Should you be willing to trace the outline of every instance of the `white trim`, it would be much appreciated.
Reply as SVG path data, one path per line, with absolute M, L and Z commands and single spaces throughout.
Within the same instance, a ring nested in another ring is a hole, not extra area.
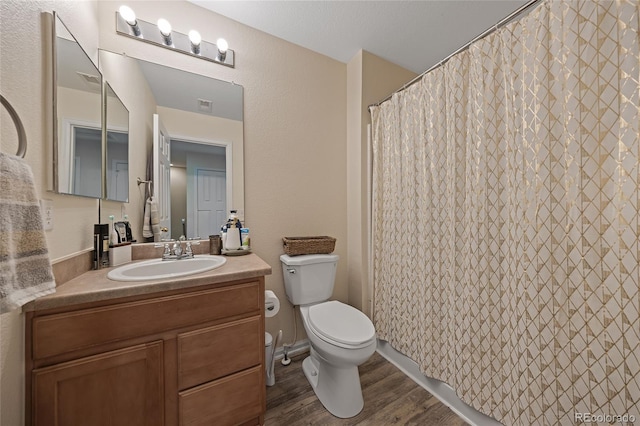
M 372 174 L 373 169 L 372 130 L 372 125 L 370 122 L 367 126 L 367 174 L 367 230 L 366 240 L 368 249 L 367 256 L 367 294 L 369 306 L 369 311 L 371 318 L 374 318 L 374 298 L 373 275 L 373 244 L 372 231 L 373 227 L 372 222 L 372 196 L 373 178 Z
M 71 185 L 74 180 L 75 166 L 75 146 L 76 144 L 73 129 L 78 127 L 101 131 L 101 124 L 94 121 L 89 121 L 72 118 L 64 118 L 62 121 L 62 132 L 63 152 L 60 152 L 60 140 L 58 146 L 58 182 L 58 192 L 65 193 L 74 194 L 75 192 Z M 67 173 L 61 172 L 67 169 Z M 66 141 L 69 143 L 64 143 Z
M 95 249 L 91 248 L 87 248 L 87 249 L 82 250 L 54 259 L 51 260 L 51 264 L 54 265 L 63 261 L 71 259 L 89 252 L 91 252 Z
M 309 351 L 310 347 L 308 339 L 304 339 L 295 343 L 293 346 L 290 346 L 287 352 L 289 358 Z M 277 360 L 284 358 L 284 354 L 283 345 L 275 349 L 274 359 Z
M 455 390 L 446 383 L 423 375 L 416 363 L 412 360 L 396 350 L 387 342 L 383 340 L 378 340 L 377 352 L 386 359 L 393 364 L 416 383 L 426 390 L 447 406 L 467 423 L 476 426 L 503 426 L 500 422 L 476 410 L 461 400 L 456 394 Z

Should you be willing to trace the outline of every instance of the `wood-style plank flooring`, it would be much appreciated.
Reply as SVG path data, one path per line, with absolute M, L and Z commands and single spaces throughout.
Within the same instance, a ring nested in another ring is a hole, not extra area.
M 293 357 L 290 366 L 282 366 L 278 360 L 275 365 L 276 385 L 267 388 L 267 410 L 265 418 L 265 426 L 326 425 L 383 425 L 461 426 L 467 424 L 445 405 L 405 375 L 400 370 L 377 353 L 359 368 L 364 400 L 364 409 L 355 417 L 348 419 L 340 419 L 333 416 L 324 408 L 315 395 L 302 370 L 302 361 L 308 354 Z

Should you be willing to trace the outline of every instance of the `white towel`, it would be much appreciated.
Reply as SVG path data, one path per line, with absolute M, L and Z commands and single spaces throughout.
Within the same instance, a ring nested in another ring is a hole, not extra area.
M 144 238 L 154 238 L 154 241 L 159 241 L 160 239 L 159 212 L 158 214 L 157 204 L 153 198 L 149 197 L 146 201 L 144 210 L 143 229 L 142 233 Z
M 23 159 L 14 156 L 0 153 L 0 313 L 9 312 L 37 298 L 55 292 L 55 285 L 44 232 L 40 207 L 34 184 L 32 171 Z

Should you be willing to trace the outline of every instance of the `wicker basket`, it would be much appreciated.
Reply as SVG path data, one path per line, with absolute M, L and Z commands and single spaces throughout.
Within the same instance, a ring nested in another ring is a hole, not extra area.
M 284 237 L 283 242 L 285 254 L 292 256 L 310 254 L 328 254 L 334 251 L 336 239 L 328 236 L 313 236 L 309 237 Z

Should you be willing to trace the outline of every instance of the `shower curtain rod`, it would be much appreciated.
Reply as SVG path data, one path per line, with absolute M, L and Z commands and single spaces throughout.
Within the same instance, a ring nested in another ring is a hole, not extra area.
M 392 98 L 394 94 L 401 92 L 420 80 L 427 74 L 433 70 L 438 68 L 446 63 L 451 58 L 457 54 L 469 48 L 475 42 L 487 36 L 513 20 L 515 18 L 522 13 L 543 0 L 530 0 L 530 1 L 514 11 L 506 17 L 471 40 L 443 59 L 389 95 L 382 100 L 369 106 L 368 109 L 370 113 L 373 106 L 378 106 Z

